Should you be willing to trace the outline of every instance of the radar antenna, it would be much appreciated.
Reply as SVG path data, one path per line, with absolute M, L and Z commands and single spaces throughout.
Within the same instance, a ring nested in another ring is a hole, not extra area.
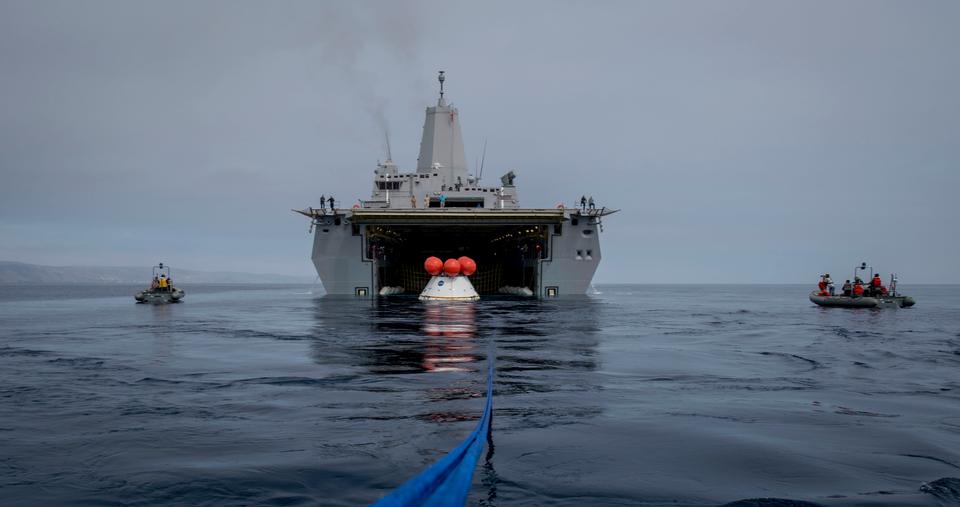
M 442 101 L 444 94 L 444 89 L 443 89 L 445 78 L 445 73 L 442 69 L 439 72 L 438 78 L 440 85 L 440 97 Z

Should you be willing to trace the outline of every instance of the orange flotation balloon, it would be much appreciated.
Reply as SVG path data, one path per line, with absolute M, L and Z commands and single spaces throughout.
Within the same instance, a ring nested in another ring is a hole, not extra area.
M 463 256 L 458 259 L 461 269 L 461 273 L 465 276 L 469 276 L 475 273 L 477 268 L 475 261 L 468 257 Z
M 427 272 L 432 276 L 439 275 L 442 270 L 444 266 L 442 260 L 436 257 L 432 256 L 426 259 L 424 263 L 424 267 Z
M 456 276 L 459 274 L 461 267 L 459 262 L 455 259 L 452 258 L 445 261 L 443 265 L 443 270 L 446 275 L 451 277 Z

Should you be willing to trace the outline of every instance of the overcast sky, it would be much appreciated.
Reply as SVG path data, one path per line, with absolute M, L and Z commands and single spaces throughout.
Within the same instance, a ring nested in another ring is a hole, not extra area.
M 523 207 L 551 207 L 591 193 L 601 205 L 623 209 L 606 220 L 598 282 L 812 282 L 825 270 L 842 279 L 861 259 L 908 282 L 960 282 L 960 1 L 694 2 L 174 2 L 1 0 L 0 22 L 0 259 L 59 265 L 149 265 L 160 260 L 184 268 L 312 275 L 307 219 L 288 210 L 317 204 L 321 192 L 347 203 L 370 196 L 372 169 L 384 155 L 383 128 L 390 132 L 394 159 L 403 170 L 414 170 L 425 107 L 436 102 L 436 70 L 447 71 L 447 96 L 460 110 L 468 161 L 473 164 L 487 138 L 486 183 L 514 168 Z

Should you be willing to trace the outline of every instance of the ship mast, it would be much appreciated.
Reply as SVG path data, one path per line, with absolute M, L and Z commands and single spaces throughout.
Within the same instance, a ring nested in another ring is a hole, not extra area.
M 444 103 L 443 102 L 444 90 L 443 88 L 445 79 L 445 73 L 442 69 L 440 72 L 439 70 L 438 80 L 440 84 L 440 104 Z
M 445 71 L 438 71 L 438 80 L 440 87 L 440 96 L 435 107 L 427 107 L 417 167 L 417 172 L 423 174 L 437 174 L 443 186 L 451 188 L 459 184 L 464 186 L 470 180 L 466 163 L 458 110 L 445 102 Z

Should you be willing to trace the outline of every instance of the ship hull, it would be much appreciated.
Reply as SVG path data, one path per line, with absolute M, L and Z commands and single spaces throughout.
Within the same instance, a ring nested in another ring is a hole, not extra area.
M 357 209 L 332 212 L 310 210 L 315 229 L 312 257 L 313 264 L 328 295 L 372 297 L 384 287 L 403 287 L 405 293 L 419 293 L 430 278 L 422 269 L 422 260 L 431 255 L 456 257 L 466 254 L 478 260 L 478 270 L 473 279 L 480 294 L 496 294 L 504 287 L 527 287 L 537 297 L 583 296 L 587 291 L 601 259 L 599 234 L 601 213 L 537 209 L 492 210 L 482 209 L 444 209 L 372 210 Z

